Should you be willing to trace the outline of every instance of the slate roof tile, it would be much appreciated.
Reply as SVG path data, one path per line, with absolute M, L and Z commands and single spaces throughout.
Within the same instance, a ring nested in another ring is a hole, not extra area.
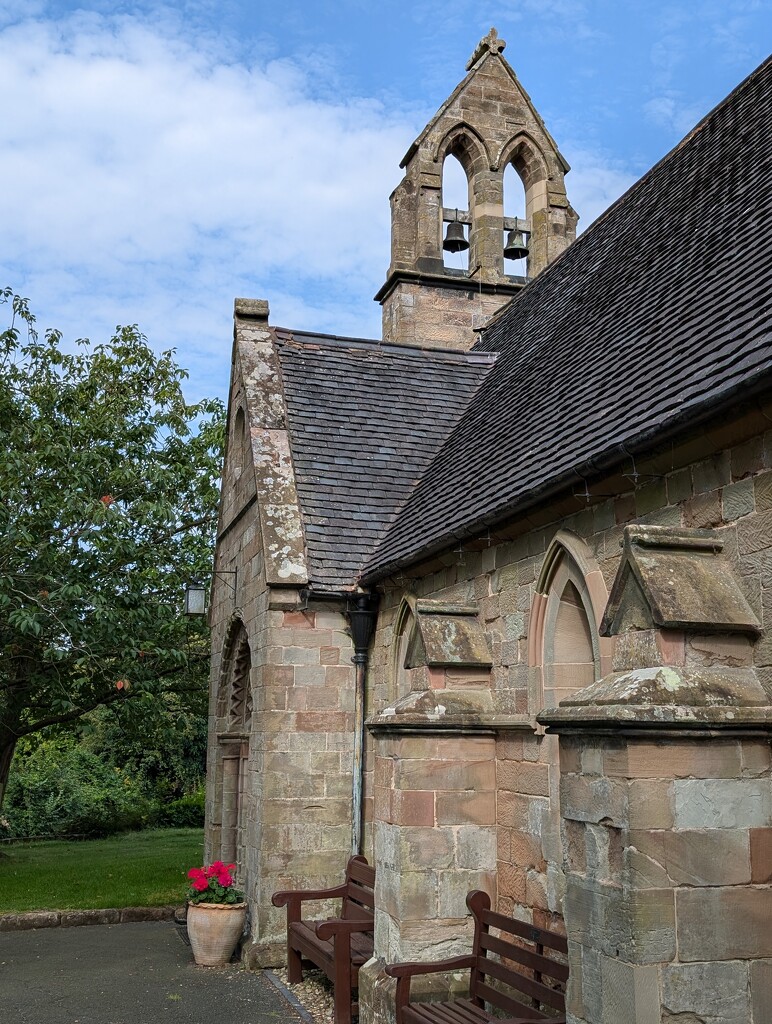
M 274 332 L 281 368 L 295 478 L 304 525 L 311 583 L 319 589 L 331 591 L 352 587 L 386 529 L 452 429 L 497 356 L 492 353 L 469 354 L 408 348 L 375 342 L 307 334 L 276 328 Z
M 754 387 L 768 386 L 772 369 L 772 61 L 771 57 L 565 251 L 556 262 L 520 292 L 485 330 L 474 352 L 499 352 L 499 358 L 370 559 L 363 578 L 373 580 L 523 510 L 543 496 L 604 466 L 618 465 L 635 446 L 698 418 Z

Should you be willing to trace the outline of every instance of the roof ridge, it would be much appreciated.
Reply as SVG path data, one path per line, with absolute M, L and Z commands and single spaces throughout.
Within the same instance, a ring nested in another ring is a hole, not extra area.
M 436 357 L 445 361 L 457 360 L 463 363 L 493 362 L 497 356 L 496 352 L 466 350 L 468 351 L 425 345 L 410 345 L 373 339 L 353 338 L 278 327 L 271 327 L 279 344 L 288 344 L 296 341 L 300 344 L 317 342 L 332 343 L 330 347 L 347 349 L 360 348 L 367 350 L 378 350 L 394 354 L 405 354 L 412 357 L 427 356 Z

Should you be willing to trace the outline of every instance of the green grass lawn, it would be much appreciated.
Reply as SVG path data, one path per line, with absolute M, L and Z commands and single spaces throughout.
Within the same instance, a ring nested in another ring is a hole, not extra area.
M 0 913 L 46 909 L 57 910 L 118 908 L 182 903 L 187 889 L 187 869 L 203 864 L 203 831 L 199 829 L 166 829 L 122 834 L 105 839 L 82 841 L 54 841 L 0 845 Z

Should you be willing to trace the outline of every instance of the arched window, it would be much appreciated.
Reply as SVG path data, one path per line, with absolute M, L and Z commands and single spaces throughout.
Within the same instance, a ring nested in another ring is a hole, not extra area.
M 414 599 L 409 596 L 402 600 L 395 623 L 394 636 L 392 647 L 392 662 L 390 675 L 389 698 L 390 704 L 414 690 L 413 671 L 406 667 L 409 649 L 415 628 L 415 622 Z
M 609 596 L 602 574 L 588 547 L 581 539 L 567 531 L 559 531 L 548 548 L 536 585 L 529 625 L 529 664 L 537 669 L 540 683 L 530 711 L 533 716 L 543 708 L 556 706 L 562 700 L 610 671 L 613 640 L 599 637 L 598 628 Z
M 239 478 L 243 470 L 245 462 L 246 446 L 246 429 L 245 414 L 243 409 L 240 405 L 235 414 L 231 444 L 231 464 L 233 473 L 235 478 Z
M 456 210 L 466 218 L 469 208 L 469 182 L 465 171 L 458 157 L 450 152 L 443 162 L 442 189 L 442 209 Z M 445 266 L 451 269 L 468 270 L 468 249 L 455 252 L 446 251 L 443 247 L 443 261 Z M 462 225 L 460 230 L 468 243 L 469 240 L 469 227 L 459 221 Z M 444 231 L 450 225 L 444 223 Z

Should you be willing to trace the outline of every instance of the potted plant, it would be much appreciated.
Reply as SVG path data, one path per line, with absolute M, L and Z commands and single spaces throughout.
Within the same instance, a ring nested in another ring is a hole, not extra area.
M 243 931 L 247 908 L 243 892 L 235 888 L 233 874 L 235 864 L 225 864 L 221 861 L 215 861 L 209 866 L 189 869 L 188 876 L 191 882 L 188 892 L 187 930 L 195 962 L 204 966 L 224 966 L 229 962 Z

